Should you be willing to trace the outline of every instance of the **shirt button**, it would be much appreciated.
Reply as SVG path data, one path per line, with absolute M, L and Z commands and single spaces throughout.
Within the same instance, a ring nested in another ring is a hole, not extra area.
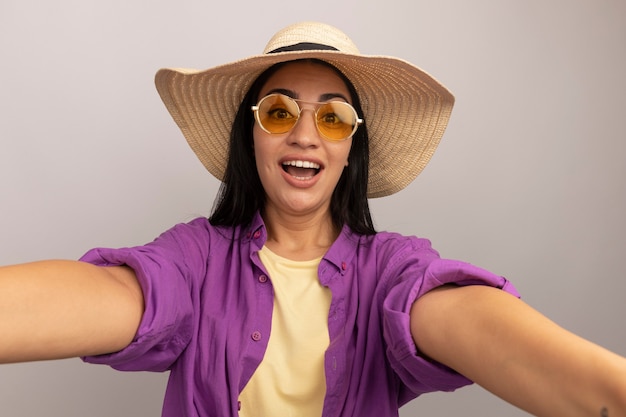
M 268 279 L 266 275 L 261 275 L 258 277 L 258 281 L 261 283 L 265 283 L 267 280 Z
M 241 401 L 238 401 L 237 406 L 239 412 L 241 409 Z
M 256 240 L 257 239 L 261 236 L 261 233 L 258 229 L 257 231 L 255 231 L 253 236 Z
M 258 341 L 261 340 L 261 333 L 258 331 L 254 331 L 251 336 L 254 341 Z
M 344 262 L 342 262 L 341 267 L 341 268 L 344 272 L 347 268 L 347 264 Z

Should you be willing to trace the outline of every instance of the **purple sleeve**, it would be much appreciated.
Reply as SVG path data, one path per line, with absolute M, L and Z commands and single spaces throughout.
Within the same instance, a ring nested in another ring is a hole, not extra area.
M 192 223 L 178 225 L 163 234 L 153 242 L 146 245 L 132 248 L 112 249 L 94 249 L 86 253 L 80 260 L 101 266 L 126 265 L 133 269 L 141 286 L 145 302 L 145 308 L 140 325 L 132 343 L 121 351 L 110 354 L 82 358 L 86 362 L 109 365 L 116 369 L 130 371 L 144 370 L 151 371 L 166 371 L 178 357 L 190 340 L 193 323 L 193 314 L 192 289 L 195 276 L 201 275 L 203 266 L 207 259 L 203 252 L 209 251 L 206 234 L 202 234 L 202 220 L 198 219 Z
M 400 273 L 401 277 L 394 281 L 387 293 L 383 306 L 383 329 L 388 348 L 387 355 L 394 370 L 400 378 L 405 388 L 401 393 L 401 404 L 423 393 L 435 391 L 452 391 L 463 386 L 471 384 L 470 380 L 444 365 L 425 358 L 418 353 L 410 331 L 410 310 L 414 301 L 432 289 L 447 284 L 464 285 L 485 285 L 501 289 L 517 297 L 519 294 L 510 282 L 502 277 L 480 268 L 463 262 L 436 258 L 422 266 L 420 261 L 413 266 L 409 266 Z

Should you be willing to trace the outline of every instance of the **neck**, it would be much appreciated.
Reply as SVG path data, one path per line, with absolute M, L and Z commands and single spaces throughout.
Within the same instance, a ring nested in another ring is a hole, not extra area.
M 284 258 L 299 261 L 314 259 L 323 256 L 338 236 L 339 232 L 333 225 L 329 211 L 307 215 L 299 215 L 295 216 L 266 209 L 263 215 L 268 234 L 266 245 L 271 251 Z

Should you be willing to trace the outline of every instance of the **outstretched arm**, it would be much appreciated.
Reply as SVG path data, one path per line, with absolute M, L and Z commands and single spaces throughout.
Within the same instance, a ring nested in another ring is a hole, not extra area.
M 43 261 L 20 265 L 0 267 L 0 363 L 53 359 L 108 353 L 122 349 L 132 341 L 143 313 L 143 296 L 133 271 L 126 267 L 100 267 L 77 261 Z
M 418 350 L 424 355 L 449 366 L 505 400 L 537 416 L 554 417 L 601 417 L 626 416 L 626 359 L 575 335 L 560 327 L 514 296 L 494 288 L 482 286 L 453 287 L 446 286 L 429 292 L 415 302 L 411 311 L 411 331 Z

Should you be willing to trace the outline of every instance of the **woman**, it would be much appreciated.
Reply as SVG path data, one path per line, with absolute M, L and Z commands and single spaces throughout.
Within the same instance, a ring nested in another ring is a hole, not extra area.
M 454 97 L 438 82 L 414 66 L 395 58 L 362 56 L 347 37 L 335 28 L 313 22 L 288 26 L 271 39 L 263 55 L 204 71 L 160 70 L 155 81 L 163 101 L 201 161 L 224 184 L 211 217 L 175 226 L 148 245 L 134 248 L 91 250 L 79 262 L 51 261 L 3 268 L 0 272 L 0 360 L 7 362 L 76 356 L 124 370 L 171 371 L 163 412 L 164 416 L 292 415 L 305 416 L 394 416 L 401 405 L 427 391 L 455 389 L 474 381 L 510 402 L 539 416 L 626 415 L 626 360 L 561 329 L 520 301 L 508 280 L 465 263 L 441 259 L 426 240 L 374 230 L 366 199 L 396 193 L 413 180 L 427 163 L 444 132 Z

